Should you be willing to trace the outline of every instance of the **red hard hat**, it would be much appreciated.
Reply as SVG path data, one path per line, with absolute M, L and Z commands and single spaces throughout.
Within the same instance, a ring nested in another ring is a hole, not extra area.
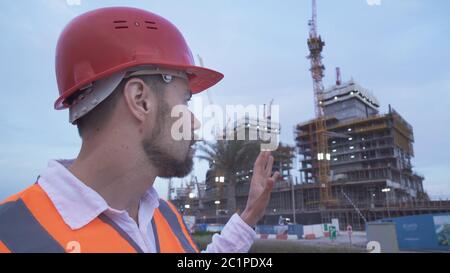
M 154 65 L 160 67 L 185 71 L 188 75 L 190 88 L 193 93 L 198 93 L 214 85 L 224 77 L 221 73 L 195 65 L 191 52 L 179 30 L 171 23 L 165 19 L 153 13 L 135 8 L 123 7 L 112 7 L 94 10 L 81 15 L 72 20 L 65 28 L 59 38 L 56 50 L 56 75 L 60 97 L 55 101 L 55 109 L 63 109 L 69 107 L 66 99 L 73 95 L 82 88 L 97 80 L 108 76 L 116 72 L 132 67 L 142 65 Z

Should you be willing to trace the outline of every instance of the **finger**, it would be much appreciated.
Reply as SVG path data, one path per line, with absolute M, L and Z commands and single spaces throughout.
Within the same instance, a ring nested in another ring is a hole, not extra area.
M 272 177 L 268 178 L 264 189 L 266 195 L 268 190 L 269 195 L 272 190 L 275 184 L 278 180 L 280 176 L 280 174 L 277 170 L 273 175 Z
M 264 191 L 266 195 L 268 194 L 269 196 L 274 186 L 275 182 L 275 179 L 274 181 L 271 177 L 267 182 L 265 186 L 265 190 Z
M 260 197 L 261 200 L 262 198 L 261 202 L 268 202 L 268 201 L 270 198 L 271 193 L 275 184 L 276 179 L 275 181 L 273 178 L 269 178 L 267 181 L 265 187 L 264 185 L 264 190 Z
M 262 168 L 264 171 L 267 164 L 267 162 L 269 158 L 270 152 L 264 151 L 260 152 L 262 153 L 262 158 L 261 162 L 262 166 Z
M 281 175 L 280 174 L 277 170 L 272 176 L 270 179 L 273 179 L 275 183 L 279 180 Z
M 258 199 L 258 202 L 262 202 L 267 201 L 270 197 L 270 195 L 273 189 L 275 182 L 272 178 L 268 179 L 264 187 L 264 189 L 261 195 Z
M 274 161 L 274 157 L 270 155 L 268 159 L 267 164 L 265 167 L 265 173 L 267 177 L 270 177 L 272 173 L 272 170 Z
M 255 163 L 255 172 L 264 171 L 267 163 L 268 156 L 267 152 L 263 151 L 261 151 L 258 157 L 256 162 Z
M 275 182 L 276 181 L 271 178 L 269 179 L 268 179 L 266 184 L 262 193 L 256 200 L 254 204 L 257 207 L 264 209 L 267 205 L 269 201 L 271 193 L 273 189 Z
M 261 169 L 263 168 L 264 152 L 260 152 L 255 162 L 254 167 L 257 168 L 261 168 Z

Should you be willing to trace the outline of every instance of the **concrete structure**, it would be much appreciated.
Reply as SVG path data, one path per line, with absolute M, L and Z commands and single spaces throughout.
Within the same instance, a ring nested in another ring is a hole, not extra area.
M 414 139 L 412 126 L 390 106 L 388 113 L 379 114 L 379 102 L 373 95 L 354 81 L 350 81 L 341 85 L 336 85 L 326 90 L 323 100 L 327 131 L 330 168 L 331 193 L 335 202 L 325 208 L 320 206 L 320 190 L 315 178 L 317 169 L 311 153 L 315 144 L 315 124 L 314 120 L 301 123 L 296 126 L 295 133 L 298 152 L 300 156 L 300 181 L 292 179 L 294 152 L 293 146 L 281 145 L 275 155 L 274 169 L 282 172 L 283 178 L 274 189 L 266 213 L 260 224 L 277 224 L 281 216 L 299 224 L 307 225 L 323 223 L 330 223 L 332 218 L 339 219 L 340 229 L 344 231 L 349 224 L 356 230 L 364 230 L 366 222 L 384 218 L 450 211 L 450 201 L 430 201 L 422 186 L 424 178 L 413 170 L 412 159 L 414 155 L 413 145 Z M 187 184 L 173 200 L 181 210 L 196 216 L 199 223 L 225 223 L 232 213 L 226 210 L 226 180 L 212 165 L 200 187 L 195 187 L 193 182 Z M 248 197 L 249 185 L 252 173 L 252 161 L 237 173 L 236 197 L 238 210 L 244 209 Z M 247 137 L 250 131 L 269 130 L 266 126 L 259 127 L 257 122 L 250 119 L 235 123 L 236 127 L 231 132 L 245 131 Z M 189 193 L 199 188 L 202 190 L 195 198 L 189 198 Z M 189 210 L 184 207 L 189 204 Z
M 324 110 L 325 116 L 330 116 L 334 117 L 342 122 L 353 119 L 364 118 L 378 114 L 378 109 L 380 104 L 375 96 L 368 90 L 364 88 L 354 81 L 352 80 L 346 83 L 335 85 L 325 90 L 322 98 L 320 102 Z
M 324 110 L 327 114 L 328 145 L 330 154 L 330 177 L 333 187 L 332 193 L 335 198 L 348 199 L 340 194 L 343 190 L 354 203 L 366 202 L 372 207 L 387 200 L 391 202 L 420 200 L 427 199 L 423 189 L 423 177 L 413 171 L 411 160 L 414 156 L 413 145 L 414 139 L 412 126 L 407 123 L 390 105 L 388 114 L 378 114 L 378 100 L 355 83 L 351 81 L 342 86 L 336 86 L 327 91 L 323 101 Z M 314 149 L 314 120 L 299 124 L 296 128 L 296 140 L 299 151 L 303 158 L 301 162 L 301 182 L 308 184 L 315 183 L 317 170 L 311 153 Z M 389 192 L 381 192 L 385 189 Z
M 397 112 L 390 106 L 387 114 L 379 114 L 379 103 L 376 97 L 356 82 L 352 80 L 346 83 L 333 86 L 325 91 L 321 101 L 326 117 L 326 124 L 328 139 L 331 190 L 334 206 L 328 206 L 327 211 L 319 207 L 319 201 L 317 185 L 317 169 L 313 154 L 315 150 L 315 120 L 308 121 L 297 125 L 295 130 L 297 146 L 302 157 L 301 162 L 301 183 L 303 190 L 304 207 L 311 209 L 321 209 L 321 217 L 327 219 L 337 216 L 343 224 L 351 222 L 362 228 L 368 217 L 367 211 L 383 208 L 384 212 L 375 217 L 391 217 L 389 207 L 401 203 L 428 201 L 423 185 L 423 176 L 414 172 L 411 160 L 414 155 L 413 145 L 414 139 L 412 126 Z M 333 212 L 333 207 L 342 209 L 347 205 L 354 209 L 346 214 Z

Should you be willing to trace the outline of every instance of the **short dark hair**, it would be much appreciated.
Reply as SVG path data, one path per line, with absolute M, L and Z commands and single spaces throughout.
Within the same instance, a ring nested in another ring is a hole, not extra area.
M 84 116 L 77 120 L 76 123 L 80 137 L 83 137 L 83 135 L 87 130 L 91 130 L 95 127 L 95 130 L 99 130 L 100 126 L 107 123 L 111 117 L 114 110 L 118 102 L 123 96 L 123 90 L 126 84 L 131 78 L 127 78 L 122 80 L 112 93 L 103 101 L 94 108 L 88 113 Z M 134 78 L 139 78 L 145 82 L 157 95 L 158 100 L 162 100 L 162 95 L 165 85 L 160 75 L 142 75 L 131 77 Z

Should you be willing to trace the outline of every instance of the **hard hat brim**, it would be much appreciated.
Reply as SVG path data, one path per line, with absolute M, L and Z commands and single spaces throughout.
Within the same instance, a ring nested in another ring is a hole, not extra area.
M 189 87 L 193 95 L 200 93 L 213 86 L 223 79 L 224 75 L 221 73 L 214 70 L 198 66 L 190 66 L 167 64 L 157 64 L 156 66 L 164 68 L 179 70 L 184 71 L 188 74 L 189 82 Z M 64 93 L 55 101 L 54 106 L 55 110 L 61 110 L 70 107 L 66 101 L 69 97 L 75 94 L 78 90 L 84 86 L 89 84 L 101 78 L 106 77 L 121 70 L 129 68 L 134 66 L 147 65 L 156 65 L 151 63 L 145 62 L 135 62 L 132 64 L 125 64 L 105 72 L 97 74 L 97 76 L 91 79 L 82 82 L 78 84 Z

